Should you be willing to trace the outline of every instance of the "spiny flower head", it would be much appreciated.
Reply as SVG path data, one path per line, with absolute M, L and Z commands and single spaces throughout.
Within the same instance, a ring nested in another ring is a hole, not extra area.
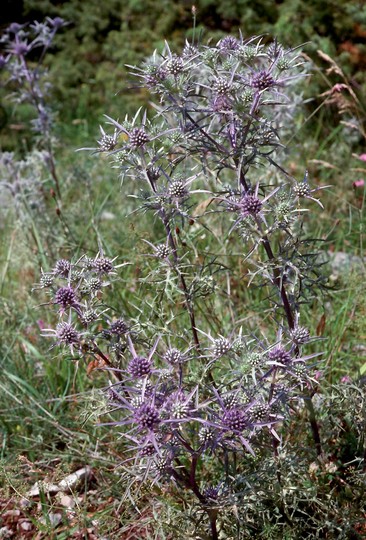
M 268 406 L 265 404 L 261 404 L 259 403 L 250 408 L 250 417 L 252 422 L 261 422 L 265 421 L 268 417 Z
M 57 261 L 53 270 L 53 273 L 59 276 L 65 277 L 69 277 L 70 272 L 71 268 L 71 264 L 68 260 L 64 259 L 61 259 Z
M 230 410 L 239 406 L 240 402 L 240 400 L 237 394 L 237 393 L 233 394 L 229 394 L 225 396 L 222 397 L 223 404 L 225 408 L 225 409 Z
M 184 64 L 183 59 L 177 56 L 172 56 L 165 65 L 165 68 L 168 73 L 174 76 L 176 76 L 183 72 L 184 68 Z
M 168 190 L 169 195 L 174 198 L 178 199 L 187 196 L 189 192 L 186 185 L 184 181 L 180 179 L 176 179 L 169 183 Z
M 92 278 L 85 280 L 83 284 L 82 283 L 81 292 L 84 294 L 91 294 L 96 293 L 101 290 L 102 286 L 102 282 L 100 278 L 96 277 L 92 277 Z
M 261 70 L 253 75 L 251 82 L 252 87 L 261 91 L 273 86 L 275 83 L 275 81 L 270 73 L 265 70 Z
M 133 377 L 138 378 L 144 377 L 150 375 L 152 371 L 152 363 L 150 359 L 140 356 L 136 356 L 128 363 L 128 371 Z
M 220 51 L 225 53 L 230 52 L 236 51 L 239 49 L 240 43 L 238 39 L 232 36 L 226 36 L 219 41 L 218 46 Z
M 150 140 L 148 135 L 145 130 L 141 128 L 136 127 L 135 126 L 130 133 L 129 142 L 130 140 L 130 145 L 134 148 L 140 148 Z
M 159 412 L 155 406 L 145 403 L 144 403 L 135 410 L 134 417 L 135 421 L 141 429 L 148 430 L 152 430 L 156 429 L 160 422 L 160 416 Z
M 292 358 L 290 353 L 285 350 L 282 346 L 276 346 L 276 347 L 270 350 L 268 354 L 268 358 L 270 362 L 273 362 L 283 364 L 287 364 L 291 363 Z
M 230 81 L 223 77 L 220 77 L 215 80 L 213 87 L 215 92 L 219 95 L 227 95 L 230 93 L 231 89 L 231 85 Z
M 309 197 L 311 193 L 311 189 L 307 181 L 301 181 L 303 182 L 299 182 L 293 186 L 293 190 L 296 196 L 300 198 L 305 197 Z
M 15 56 L 20 57 L 20 58 L 26 55 L 31 50 L 31 46 L 27 41 L 18 39 L 17 35 L 15 41 L 11 43 L 10 47 L 8 49 L 9 52 Z
M 169 247 L 165 244 L 161 244 L 155 247 L 156 256 L 161 259 L 165 259 L 170 255 L 170 251 Z
M 91 324 L 97 320 L 98 318 L 98 313 L 93 309 L 88 309 L 83 312 L 81 316 L 82 322 L 87 325 Z
M 240 200 L 240 210 L 241 212 L 244 216 L 249 214 L 252 215 L 258 215 L 262 208 L 262 203 L 260 199 L 254 195 L 249 194 L 245 194 Z
M 310 334 L 309 330 L 305 327 L 301 326 L 295 326 L 290 332 L 291 340 L 297 345 L 301 345 L 307 343 L 310 339 Z
M 60 343 L 68 345 L 72 345 L 76 344 L 80 342 L 80 335 L 73 325 L 65 322 L 61 322 L 57 324 L 56 331 L 56 336 Z
M 59 304 L 64 308 L 65 308 L 76 305 L 77 303 L 77 297 L 75 291 L 72 287 L 68 286 L 64 287 L 62 287 L 58 289 L 55 295 L 54 300 L 55 304 Z
M 218 358 L 229 352 L 231 348 L 231 344 L 229 340 L 227 338 L 221 337 L 219 338 L 214 340 L 213 343 L 213 355 Z
M 213 442 L 214 441 L 216 436 L 215 431 L 213 428 L 207 426 L 203 426 L 199 431 L 198 435 L 200 443 L 205 445 Z
M 40 280 L 40 287 L 42 288 L 46 288 L 51 287 L 54 281 L 54 275 L 53 275 L 50 273 L 42 273 Z
M 248 425 L 248 415 L 240 408 L 234 408 L 227 410 L 224 414 L 222 418 L 222 423 L 224 427 L 232 431 L 243 431 Z
M 247 362 L 250 366 L 255 367 L 257 367 L 261 365 L 263 361 L 263 356 L 261 353 L 255 352 L 249 352 L 245 357 L 245 362 Z
M 110 259 L 105 257 L 99 257 L 94 260 L 94 267 L 96 271 L 102 274 L 108 274 L 113 272 L 115 268 L 114 265 L 113 260 Z
M 105 133 L 104 129 L 100 126 L 101 135 L 102 135 L 100 139 L 97 141 L 99 148 L 100 152 L 106 152 L 114 150 L 117 144 L 117 141 L 118 133 L 116 129 L 113 135 L 109 135 Z
M 157 452 L 155 447 L 152 443 L 148 443 L 139 450 L 139 455 L 142 457 L 150 457 L 156 454 L 156 452 Z
M 128 332 L 129 328 L 126 322 L 122 319 L 118 319 L 111 324 L 109 328 L 109 331 L 113 334 L 120 336 L 125 334 Z
M 182 399 L 183 400 L 176 399 L 170 406 L 170 414 L 172 418 L 181 419 L 186 418 L 188 415 L 190 410 L 189 405 Z
M 204 490 L 203 494 L 205 498 L 208 503 L 217 502 L 217 501 L 219 497 L 221 486 L 209 486 Z
M 182 352 L 175 348 L 169 348 L 164 355 L 163 359 L 169 364 L 173 365 L 178 364 L 182 364 L 180 363 L 184 362 L 185 358 Z

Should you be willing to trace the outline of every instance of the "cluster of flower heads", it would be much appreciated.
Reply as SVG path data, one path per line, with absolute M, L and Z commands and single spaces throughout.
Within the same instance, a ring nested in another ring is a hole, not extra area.
M 160 97 L 160 107 L 157 121 L 151 121 L 139 111 L 132 120 L 119 121 L 107 118 L 114 132 L 109 134 L 102 128 L 96 152 L 108 153 L 123 175 L 140 181 L 144 209 L 151 209 L 160 220 L 166 233 L 166 240 L 156 244 L 146 241 L 161 265 L 174 275 L 191 323 L 191 329 L 184 329 L 184 347 L 165 341 L 167 336 L 157 337 L 149 350 L 145 347 L 152 334 L 135 329 L 123 318 L 109 321 L 100 301 L 100 293 L 118 268 L 113 261 L 99 254 L 94 260 L 84 256 L 74 264 L 64 260 L 58 261 L 53 270 L 42 275 L 41 286 L 49 291 L 61 320 L 55 329 L 44 332 L 60 343 L 81 351 L 85 340 L 89 340 L 89 350 L 108 360 L 111 346 L 104 352 L 95 345 L 97 332 L 114 344 L 118 364 L 106 364 L 112 381 L 108 389 L 112 419 L 109 425 L 120 426 L 131 447 L 131 457 L 141 478 L 151 477 L 156 481 L 172 479 L 180 485 L 196 489 L 191 475 L 182 464 L 217 453 L 241 452 L 254 454 L 253 441 L 259 432 L 267 431 L 272 439 L 280 439 L 275 427 L 282 420 L 287 404 L 298 398 L 299 390 L 313 384 L 308 372 L 309 362 L 318 354 L 302 355 L 302 349 L 311 339 L 308 329 L 298 324 L 296 300 L 281 313 L 290 321 L 287 330 L 282 324 L 275 343 L 267 343 L 237 334 L 208 334 L 194 324 L 194 301 L 216 289 L 211 274 L 188 261 L 190 253 L 182 263 L 176 239 L 180 224 L 189 219 L 192 193 L 208 193 L 215 212 L 222 210 L 232 217 L 232 228 L 254 236 L 258 245 L 268 244 L 271 230 L 287 230 L 302 198 L 313 199 L 314 190 L 309 187 L 307 176 L 300 183 L 286 175 L 287 188 L 259 183 L 253 187 L 247 177 L 250 167 L 264 162 L 273 164 L 278 142 L 277 125 L 286 110 L 287 98 L 284 88 L 294 80 L 301 61 L 295 50 L 286 50 L 276 42 L 267 45 L 258 38 L 247 40 L 228 37 L 221 40 L 213 47 L 186 46 L 180 55 L 172 53 L 168 47 L 140 70 L 135 71 L 145 85 Z M 276 291 L 276 308 L 283 307 L 278 300 L 287 294 L 285 280 L 288 276 L 267 246 L 271 259 L 268 264 L 268 281 Z M 215 503 L 221 488 L 209 487 L 201 497 L 209 505 Z M 221 175 L 227 174 L 232 184 L 222 190 Z M 211 178 L 219 177 L 219 188 L 212 186 Z M 191 267 L 195 275 L 188 277 Z
M 274 426 L 282 420 L 284 407 L 293 397 L 294 389 L 311 383 L 306 362 L 317 355 L 299 356 L 299 349 L 311 340 L 308 329 L 297 325 L 289 332 L 280 332 L 276 343 L 268 345 L 240 335 L 231 336 L 203 334 L 207 345 L 199 354 L 194 344 L 185 349 L 164 342 L 159 336 L 147 353 L 140 337 L 123 318 L 109 320 L 102 309 L 101 292 L 122 265 L 116 265 L 114 260 L 98 254 L 95 258 L 84 256 L 74 263 L 66 259 L 59 259 L 51 271 L 42 273 L 38 288 L 44 289 L 51 297 L 50 303 L 58 312 L 60 320 L 55 329 L 44 330 L 44 335 L 55 339 L 57 343 L 81 354 L 89 341 L 88 353 L 100 352 L 99 346 L 93 349 L 98 333 L 124 345 L 119 365 L 103 365 L 120 381 L 111 383 L 107 391 L 114 419 L 110 424 L 123 427 L 124 435 L 131 445 L 131 458 L 137 467 L 137 475 L 157 481 L 177 480 L 177 460 L 183 456 L 201 456 L 223 451 L 242 451 L 255 454 L 250 440 L 263 428 L 279 439 Z M 191 382 L 190 369 L 192 360 L 202 366 L 200 378 L 201 383 Z M 212 370 L 218 374 L 219 385 L 204 383 L 207 373 Z M 222 363 L 224 357 L 237 367 L 229 374 Z M 106 350 L 100 354 L 105 359 L 110 352 Z
M 59 259 L 52 270 L 48 272 L 42 272 L 40 281 L 36 288 L 45 289 L 51 298 L 49 302 L 58 310 L 60 320 L 55 329 L 45 329 L 43 335 L 56 338 L 58 344 L 70 347 L 72 351 L 81 350 L 83 344 L 95 341 L 95 324 L 108 320 L 108 326 L 104 334 L 118 338 L 128 333 L 129 326 L 123 319 L 109 320 L 101 304 L 101 293 L 103 288 L 109 284 L 116 272 L 124 264 L 116 265 L 115 260 L 98 254 L 95 258 L 84 256 L 74 263 L 66 259 Z
M 299 214 L 303 199 L 310 199 L 322 205 L 314 195 L 321 187 L 310 187 L 307 176 L 301 182 L 284 173 L 283 169 L 278 168 L 279 174 L 276 180 L 282 186 L 281 190 L 273 187 L 273 181 L 264 191 L 261 181 L 253 187 L 247 177 L 247 172 L 251 166 L 265 165 L 276 166 L 276 152 L 280 146 L 278 131 L 287 115 L 291 115 L 296 96 L 291 89 L 291 84 L 304 74 L 302 68 L 303 60 L 297 49 L 286 49 L 277 42 L 265 43 L 262 38 L 245 39 L 229 36 L 222 39 L 214 46 L 192 45 L 187 43 L 180 55 L 172 52 L 167 44 L 162 54 L 155 54 L 141 69 L 135 67 L 133 73 L 140 78 L 141 84 L 160 96 L 161 105 L 157 117 L 152 120 L 139 110 L 133 118 L 119 121 L 106 117 L 114 132 L 109 135 L 102 127 L 98 147 L 88 149 L 110 154 L 122 177 L 128 177 L 141 181 L 133 186 L 141 186 L 138 196 L 142 201 L 142 208 L 151 210 L 168 220 L 191 217 L 191 209 L 197 204 L 192 196 L 199 193 L 212 194 L 220 204 L 218 210 L 223 209 L 234 213 L 232 230 L 237 229 L 244 239 L 261 242 L 262 232 L 258 230 L 258 222 L 271 232 L 279 228 L 289 229 Z M 207 169 L 226 180 L 235 171 L 235 178 L 223 195 L 222 184 L 214 187 L 207 182 Z M 166 257 L 168 247 L 156 254 Z M 267 222 L 265 217 L 270 215 L 272 222 Z M 200 159 L 191 160 L 198 154 Z
M 175 110 L 181 117 L 179 133 L 186 145 L 199 147 L 203 144 L 212 151 L 235 155 L 245 148 L 248 154 L 256 148 L 274 147 L 279 143 L 276 131 L 278 118 L 283 118 L 286 113 L 283 108 L 278 107 L 279 103 L 289 106 L 288 85 L 303 74 L 299 69 L 303 62 L 296 50 L 286 49 L 276 42 L 266 44 L 259 38 L 247 39 L 230 37 L 220 40 L 216 46 L 194 46 L 187 44 L 180 55 L 172 53 L 167 43 L 162 55 L 155 54 L 141 69 L 134 67 L 134 74 L 140 78 L 142 85 L 159 95 L 165 112 Z M 125 151 L 124 157 L 138 152 L 140 148 L 156 147 L 157 142 L 162 143 L 162 133 L 158 134 L 153 130 L 144 117 L 138 123 L 138 115 L 131 121 L 119 122 L 109 119 L 116 129 L 114 135 L 108 135 L 102 129 L 102 137 L 98 142 L 100 151 Z M 266 116 L 258 115 L 253 118 L 259 107 L 265 107 Z M 122 148 L 118 143 L 118 135 L 122 133 L 126 136 Z M 203 126 L 210 137 L 203 136 Z M 167 134 L 168 124 L 162 131 Z
M 276 343 L 270 345 L 257 342 L 243 336 L 230 337 L 206 335 L 208 346 L 199 357 L 193 347 L 186 351 L 162 344 L 163 340 L 158 337 L 150 350 L 144 354 L 137 350 L 130 334 L 127 339 L 130 359 L 124 369 L 118 371 L 122 376 L 121 382 L 110 385 L 108 392 L 115 419 L 107 425 L 122 426 L 124 435 L 131 444 L 131 459 L 137 467 L 136 474 L 141 478 L 149 477 L 155 481 L 179 480 L 177 460 L 183 457 L 210 455 L 224 451 L 248 452 L 254 455 L 251 441 L 263 428 L 279 440 L 275 425 L 283 419 L 283 412 L 289 401 L 293 401 L 296 388 L 312 384 L 308 372 L 308 361 L 318 355 L 299 356 L 299 348 L 311 340 L 309 330 L 296 324 L 294 329 L 285 336 L 281 332 Z M 194 384 L 189 377 L 192 359 L 204 365 L 204 371 L 216 365 L 220 385 Z M 229 357 L 236 368 L 230 374 L 218 365 L 223 356 Z

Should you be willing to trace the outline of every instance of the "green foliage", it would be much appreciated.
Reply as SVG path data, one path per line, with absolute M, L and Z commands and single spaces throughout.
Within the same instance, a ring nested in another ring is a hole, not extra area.
M 181 47 L 186 36 L 192 37 L 192 21 L 191 4 L 185 1 L 162 0 L 158 5 L 154 0 L 143 1 L 135 0 L 111 0 L 102 4 L 97 0 L 86 2 L 70 0 L 56 6 L 49 0 L 24 0 L 24 18 L 33 19 L 48 16 L 61 16 L 71 24 L 58 40 L 58 47 L 55 51 L 51 64 L 54 80 L 56 101 L 63 103 L 62 112 L 64 119 L 81 118 L 96 118 L 104 112 L 103 103 L 108 95 L 109 108 L 108 114 L 122 117 L 147 102 L 147 95 L 140 91 L 131 92 L 131 80 L 125 65 L 139 64 L 154 48 L 161 51 L 165 40 L 169 40 L 172 47 Z M 365 61 L 366 47 L 362 26 L 366 18 L 366 6 L 361 2 L 342 0 L 313 0 L 309 2 L 298 0 L 287 0 L 277 3 L 267 0 L 256 2 L 249 0 L 234 1 L 230 0 L 200 0 L 196 3 L 198 27 L 194 33 L 205 41 L 210 38 L 219 39 L 227 31 L 237 32 L 239 28 L 244 36 L 262 34 L 276 37 L 287 46 L 296 46 L 302 42 L 309 42 L 305 51 L 318 63 L 316 52 L 319 48 L 337 60 L 348 75 L 356 78 L 360 84 L 364 83 L 363 66 Z M 324 83 L 319 77 L 310 89 L 310 95 L 324 91 Z

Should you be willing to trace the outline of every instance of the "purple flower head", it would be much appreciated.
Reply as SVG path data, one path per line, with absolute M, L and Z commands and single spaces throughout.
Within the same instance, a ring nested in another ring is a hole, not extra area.
M 113 272 L 115 268 L 112 260 L 108 258 L 104 257 L 99 257 L 94 260 L 94 268 L 98 273 L 105 274 L 109 274 Z
M 262 203 L 260 199 L 254 195 L 249 194 L 245 194 L 240 200 L 240 210 L 241 214 L 245 216 L 250 215 L 258 215 L 262 208 Z
M 125 321 L 122 319 L 118 319 L 110 325 L 109 330 L 111 333 L 120 336 L 125 334 L 128 332 L 129 328 Z
M 150 430 L 152 431 L 157 428 L 160 422 L 160 415 L 158 409 L 153 405 L 148 404 L 144 403 L 135 410 L 134 416 L 134 420 L 138 425 L 139 428 L 143 430 Z
M 24 24 L 22 25 L 15 22 L 13 23 L 11 23 L 6 30 L 9 33 L 13 33 L 11 34 L 17 35 L 25 26 Z
M 69 277 L 71 268 L 71 265 L 69 261 L 65 259 L 61 259 L 57 261 L 55 266 L 53 270 L 53 273 L 59 276 L 61 276 L 67 278 Z
M 148 357 L 137 355 L 132 341 L 129 334 L 127 338 L 129 348 L 131 353 L 133 357 L 128 366 L 128 371 L 133 377 L 138 378 L 146 377 L 152 373 L 152 358 L 154 354 L 159 341 L 161 337 L 158 337 L 149 353 Z
M 17 39 L 10 45 L 9 49 L 9 52 L 15 56 L 19 57 L 23 57 L 31 50 L 31 46 L 28 42 L 24 40 L 21 41 Z
M 55 304 L 59 304 L 60 305 L 65 309 L 69 307 L 77 305 L 77 297 L 75 291 L 72 287 L 68 286 L 64 287 L 59 288 L 55 295 L 54 302 Z
M 203 494 L 206 500 L 206 504 L 211 505 L 216 505 L 218 502 L 218 500 L 222 494 L 222 485 L 220 484 L 216 486 L 209 486 L 204 490 Z
M 223 427 L 231 431 L 236 432 L 242 432 L 249 424 L 249 417 L 243 409 L 239 407 L 234 407 L 234 408 L 227 410 L 224 414 L 222 418 L 222 423 Z
M 256 89 L 260 91 L 262 91 L 275 85 L 275 81 L 270 73 L 265 70 L 261 70 L 261 71 L 255 73 L 252 78 L 251 82 L 251 86 Z
M 290 364 L 292 359 L 291 354 L 285 350 L 282 346 L 277 346 L 275 347 L 269 351 L 268 356 L 270 363 L 279 364 L 283 365 Z
M 139 451 L 139 455 L 142 457 L 149 457 L 153 456 L 157 453 L 156 450 L 155 446 L 150 442 L 146 443 L 148 444 L 144 444 Z
M 50 18 L 51 17 L 46 17 L 46 20 L 50 26 L 52 28 L 57 31 L 59 29 L 64 26 L 68 24 L 68 23 L 64 22 L 66 21 L 60 17 Z
M 72 345 L 76 344 L 80 342 L 80 335 L 76 329 L 70 324 L 65 322 L 62 322 L 57 325 L 56 330 L 56 336 L 60 343 L 66 344 L 68 345 Z
M 225 53 L 231 52 L 235 51 L 239 49 L 240 43 L 238 39 L 232 36 L 227 36 L 225 37 L 219 41 L 218 46 L 220 50 L 221 51 Z
M 56 329 L 44 329 L 41 334 L 46 337 L 55 337 L 59 345 L 66 345 L 70 347 L 72 354 L 74 346 L 80 346 L 81 342 L 81 335 L 71 323 L 63 321 L 57 324 Z
M 132 148 L 139 148 L 143 146 L 147 143 L 150 139 L 148 135 L 144 129 L 136 127 L 131 132 L 129 138 L 130 144 Z
M 136 356 L 129 362 L 128 367 L 128 372 L 135 378 L 139 378 L 147 376 L 151 374 L 152 370 L 152 363 L 150 359 L 140 356 Z
M 301 345 L 307 343 L 310 339 L 310 334 L 309 330 L 305 327 L 301 326 L 295 326 L 290 332 L 290 334 L 292 342 L 296 345 Z

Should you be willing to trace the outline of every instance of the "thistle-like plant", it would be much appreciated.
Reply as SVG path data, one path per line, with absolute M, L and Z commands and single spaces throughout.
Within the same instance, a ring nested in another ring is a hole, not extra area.
M 146 270 L 141 279 L 140 309 L 128 318 L 120 312 L 115 320 L 100 300 L 104 287 L 117 278 L 116 263 L 100 254 L 93 260 L 83 256 L 77 261 L 58 260 L 52 272 L 42 274 L 40 286 L 50 291 L 50 303 L 58 310 L 60 321 L 55 329 L 44 331 L 79 357 L 92 356 L 111 375 L 107 392 L 111 405 L 110 418 L 104 422 L 121 430 L 126 441 L 126 460 L 132 482 L 170 483 L 175 489 L 193 494 L 201 511 L 207 516 L 212 540 L 219 538 L 218 518 L 223 507 L 241 504 L 235 475 L 246 475 L 241 465 L 243 457 L 254 456 L 264 448 L 271 448 L 276 462 L 282 439 L 281 425 L 291 409 L 304 399 L 309 412 L 316 453 L 323 451 L 311 398 L 314 383 L 310 370 L 317 355 L 303 350 L 314 339 L 300 321 L 302 311 L 322 280 L 314 253 L 306 251 L 307 241 L 302 236 L 304 215 L 320 188 L 310 186 L 307 174 L 297 180 L 280 164 L 281 130 L 286 133 L 293 112 L 294 82 L 304 75 L 302 58 L 296 49 L 285 49 L 277 41 L 267 44 L 260 38 L 243 39 L 230 36 L 209 47 L 187 43 L 180 55 L 172 52 L 167 44 L 162 54 L 155 53 L 142 67 L 131 69 L 158 99 L 152 119 L 139 110 L 133 119 L 118 120 L 107 117 L 110 128 L 102 128 L 95 152 L 108 155 L 124 182 L 122 188 L 138 201 L 136 212 L 151 214 L 154 225 L 144 238 Z M 267 292 L 261 297 L 263 319 L 249 311 L 243 288 L 254 283 Z M 281 473 L 278 468 L 275 481 L 281 484 Z
M 53 180 L 56 194 L 60 199 L 60 183 L 56 169 L 52 136 L 53 114 L 48 102 L 48 95 L 50 91 L 50 84 L 47 77 L 47 71 L 43 65 L 46 54 L 52 45 L 57 31 L 67 23 L 59 17 L 52 18 L 48 17 L 44 22 L 34 21 L 31 25 L 14 23 L 6 28 L 0 39 L 0 46 L 3 52 L 0 56 L 0 70 L 4 72 L 5 82 L 12 90 L 10 97 L 16 105 L 25 104 L 32 106 L 35 115 L 31 122 L 32 129 L 37 136 L 44 154 L 44 164 L 48 170 Z

